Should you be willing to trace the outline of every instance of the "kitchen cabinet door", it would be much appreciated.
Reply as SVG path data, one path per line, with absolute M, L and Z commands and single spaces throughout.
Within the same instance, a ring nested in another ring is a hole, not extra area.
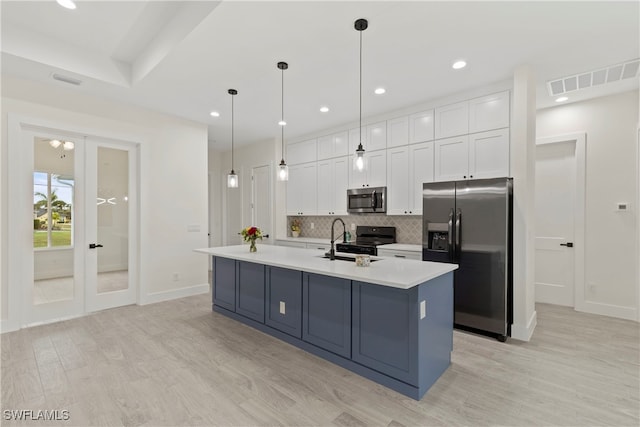
M 236 261 L 232 259 L 217 257 L 213 257 L 212 281 L 213 285 L 213 304 L 231 311 L 235 312 L 236 298 Z
M 458 103 L 441 107 L 435 109 L 435 139 L 439 139 L 468 134 L 469 130 L 469 124 L 468 101 Z
M 409 139 L 410 144 L 430 141 L 434 139 L 434 110 L 430 110 L 413 114 L 409 118 L 409 128 L 410 130 Z
M 317 139 L 312 139 L 305 141 L 289 144 L 287 145 L 286 156 L 287 164 L 292 165 L 309 162 L 315 162 L 317 159 Z
M 387 130 L 388 134 L 387 143 L 387 147 L 390 148 L 402 146 L 409 144 L 409 117 L 405 116 L 386 121 L 387 123 Z
M 307 273 L 303 273 L 303 303 L 302 314 L 303 322 L 302 339 L 307 342 L 346 358 L 351 358 L 351 281 L 346 279 Z
M 403 215 L 408 213 L 409 209 L 409 201 L 410 175 L 408 166 L 409 164 L 409 146 L 395 147 L 387 150 L 387 215 Z
M 293 270 L 275 267 L 267 267 L 265 318 L 265 324 L 290 335 L 301 338 L 302 334 L 302 272 Z
M 467 135 L 457 137 L 439 140 L 435 140 L 435 150 L 434 155 L 435 169 L 435 181 L 447 181 L 467 179 L 469 166 L 468 165 L 468 151 L 469 139 Z
M 434 168 L 434 142 L 428 142 L 424 143 L 409 145 L 408 165 L 409 175 L 409 201 L 408 206 L 410 215 L 422 215 L 422 206 L 423 202 L 422 193 L 423 183 L 433 182 L 435 177 Z
M 316 173 L 318 165 L 314 162 L 289 167 L 289 179 L 287 182 L 287 215 L 293 215 L 297 216 L 306 215 L 315 215 L 317 211 L 317 178 Z
M 347 215 L 347 198 L 346 194 L 349 187 L 349 171 L 351 167 L 350 159 L 347 155 L 333 159 L 333 202 L 332 215 Z M 319 183 L 318 187 L 320 188 L 323 175 L 318 174 L 319 179 Z
M 347 131 L 343 131 L 332 135 L 333 143 L 333 153 L 332 157 L 338 157 L 347 156 L 349 153 L 349 139 Z
M 368 156 L 368 161 L 367 178 L 366 187 L 373 187 L 386 186 L 387 151 L 388 150 L 380 150 L 378 151 L 370 152 L 364 156 Z
M 261 323 L 264 323 L 265 297 L 265 265 L 253 263 L 250 262 L 238 261 L 238 267 L 236 289 L 236 313 Z
M 330 159 L 317 162 L 317 174 L 320 179 L 317 188 L 317 215 L 330 215 L 334 207 L 334 187 L 333 183 L 334 179 L 334 162 Z
M 326 159 L 333 157 L 333 138 L 332 134 L 327 136 L 324 136 L 317 139 L 317 157 L 318 161 Z
M 505 177 L 509 176 L 510 155 L 509 146 L 509 129 L 502 129 L 498 130 L 473 134 L 469 135 L 469 178 L 478 179 L 482 178 Z
M 419 319 L 418 306 L 418 287 L 406 290 L 373 285 L 356 281 L 352 282 L 352 300 L 353 304 L 352 319 L 353 332 L 352 339 L 352 357 L 354 361 L 412 385 L 418 385 L 418 368 L 419 364 L 418 355 L 418 323 Z
M 473 133 L 509 127 L 510 119 L 510 91 L 506 91 L 474 99 L 469 101 L 469 132 Z
M 377 123 L 367 126 L 367 144 L 364 148 L 369 151 L 382 150 L 387 149 L 387 133 L 386 120 L 381 122 Z

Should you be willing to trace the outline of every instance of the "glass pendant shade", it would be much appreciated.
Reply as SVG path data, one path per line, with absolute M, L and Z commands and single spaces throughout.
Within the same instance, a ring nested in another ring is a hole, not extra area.
M 366 159 L 364 155 L 365 151 L 360 143 L 356 151 L 356 156 L 354 157 L 354 161 L 353 165 L 354 169 L 355 170 L 360 172 L 366 169 Z
M 284 161 L 285 160 L 282 160 L 278 168 L 278 173 L 277 177 L 278 181 L 288 181 L 289 173 L 288 167 Z
M 238 177 L 233 169 L 227 176 L 227 184 L 228 188 L 238 188 Z

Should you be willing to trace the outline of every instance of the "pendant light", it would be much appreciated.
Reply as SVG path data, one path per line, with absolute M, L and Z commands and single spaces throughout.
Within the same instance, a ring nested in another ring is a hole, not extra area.
M 228 92 L 231 96 L 231 146 L 231 165 L 232 167 L 230 172 L 227 177 L 227 188 L 238 188 L 238 177 L 235 172 L 233 167 L 234 165 L 234 102 L 233 98 L 238 92 L 234 89 L 229 89 Z
M 359 49 L 360 55 L 359 64 L 360 62 L 359 75 L 359 144 L 356 150 L 356 156 L 354 159 L 354 169 L 358 171 L 362 171 L 366 169 L 366 162 L 364 156 L 365 151 L 362 144 L 362 32 L 368 28 L 368 21 L 365 19 L 359 19 L 354 22 L 354 27 L 360 34 L 360 44 Z
M 284 159 L 285 155 L 284 144 L 284 128 L 286 124 L 284 117 L 284 70 L 288 69 L 288 64 L 285 62 L 278 62 L 277 66 L 281 71 L 282 76 L 281 95 L 281 120 L 279 123 L 281 129 L 282 158 L 278 168 L 278 173 L 277 177 L 278 181 L 288 181 L 288 176 L 289 174 L 288 167 Z

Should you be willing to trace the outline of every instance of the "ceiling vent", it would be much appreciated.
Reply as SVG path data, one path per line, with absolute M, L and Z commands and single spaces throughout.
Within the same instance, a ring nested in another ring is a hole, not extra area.
M 623 63 L 612 65 L 606 68 L 564 77 L 547 82 L 547 88 L 550 96 L 556 96 L 568 93 L 574 91 L 604 84 L 633 78 L 639 76 L 640 62 L 640 58 Z
M 70 84 L 72 84 L 78 86 L 82 84 L 82 81 L 78 79 L 71 77 L 59 74 L 54 73 L 52 76 L 53 79 Z

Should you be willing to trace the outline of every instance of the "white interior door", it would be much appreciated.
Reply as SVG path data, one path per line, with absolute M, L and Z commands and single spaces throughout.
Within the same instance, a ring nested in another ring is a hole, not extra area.
M 575 303 L 574 287 L 575 288 L 574 258 L 575 229 L 577 184 L 576 179 L 576 141 L 563 141 L 536 145 L 535 201 L 536 219 L 535 286 L 537 302 L 541 302 L 574 307 Z
M 252 168 L 252 225 L 258 227 L 262 231 L 263 237 L 262 243 L 271 244 L 273 239 L 271 231 L 272 223 L 272 200 L 271 189 L 272 169 L 270 165 L 265 165 Z
M 136 302 L 136 285 L 135 256 L 137 252 L 136 207 L 137 203 L 136 184 L 136 150 L 133 144 L 93 141 L 86 144 L 85 176 L 86 180 L 85 233 L 86 240 L 83 249 L 86 253 L 86 312 L 132 304 Z

